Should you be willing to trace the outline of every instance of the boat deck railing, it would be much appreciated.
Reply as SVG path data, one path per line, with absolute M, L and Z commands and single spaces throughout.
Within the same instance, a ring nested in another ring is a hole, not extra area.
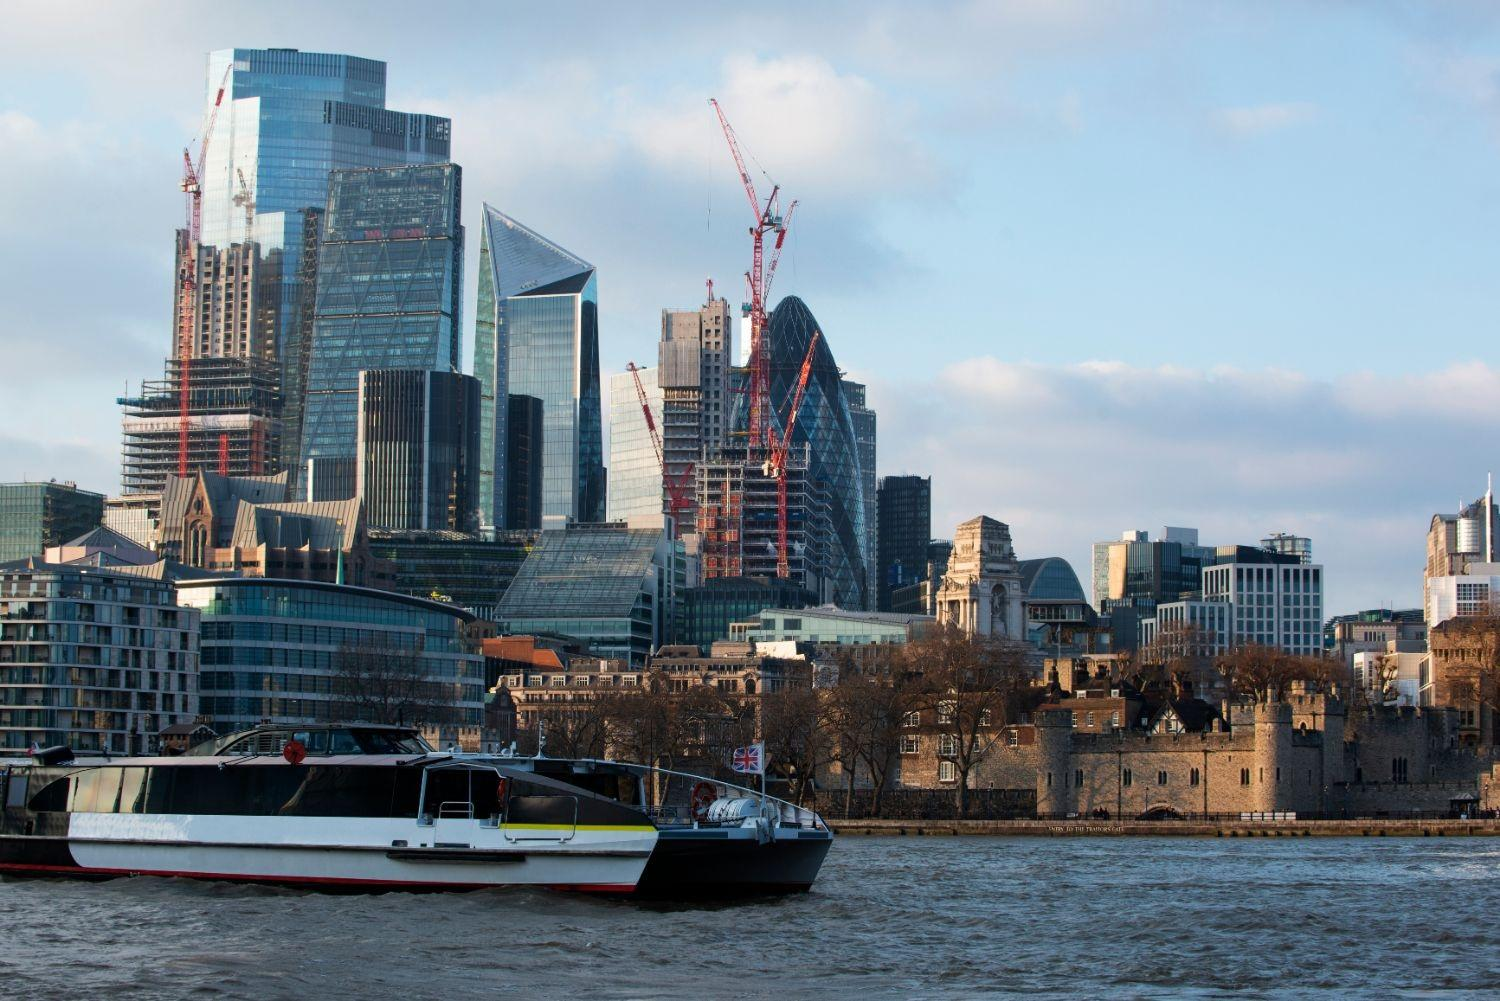
M 829 828 L 815 811 L 752 788 L 701 775 L 652 766 L 617 763 L 642 777 L 647 811 L 653 822 L 662 827 L 696 827 L 703 828 L 741 826 L 750 817 L 762 818 L 781 828 L 800 828 L 828 832 Z M 726 819 L 717 820 L 706 814 L 709 800 L 748 800 L 753 803 L 752 812 L 734 811 Z

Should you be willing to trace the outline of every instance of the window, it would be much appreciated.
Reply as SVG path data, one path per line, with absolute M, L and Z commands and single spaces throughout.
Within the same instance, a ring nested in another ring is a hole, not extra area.
M 1111 713 L 1111 718 L 1110 722 L 1112 727 L 1117 728 L 1120 726 L 1120 714 L 1118 710 Z
M 905 754 L 915 754 L 920 752 L 920 738 L 916 735 L 902 735 L 900 746 L 900 753 Z
M 1082 769 L 1076 769 L 1074 775 L 1074 785 L 1078 788 L 1082 788 L 1084 781 L 1084 773 Z
M 1091 728 L 1096 725 L 1096 713 L 1092 711 L 1086 713 L 1086 719 L 1087 725 Z
M 1133 780 L 1132 770 L 1128 768 L 1123 770 L 1122 785 L 1129 788 L 1132 784 Z
M 902 721 L 903 727 L 912 728 L 920 725 L 920 711 L 911 711 L 903 714 Z
M 1160 786 L 1166 786 L 1168 779 L 1168 773 L 1164 770 L 1159 770 L 1157 773 L 1157 784 Z
M 1406 783 L 1408 780 L 1408 769 L 1409 763 L 1407 758 L 1403 757 L 1398 757 L 1392 759 L 1392 783 Z
M 956 767 L 952 761 L 945 760 L 939 762 L 938 773 L 938 781 L 945 783 L 952 783 L 956 781 Z
M 1014 729 L 1007 730 L 1007 746 L 1012 747 L 1019 747 L 1019 733 Z
M 978 725 L 981 727 L 987 727 L 991 726 L 992 716 L 991 710 L 985 709 L 980 712 L 978 719 Z
M 1190 786 L 1199 786 L 1201 777 L 1200 770 L 1195 767 L 1190 770 Z
M 1250 771 L 1247 767 L 1240 770 L 1240 782 L 1242 786 L 1250 786 Z
M 940 756 L 951 756 L 956 755 L 958 743 L 957 738 L 952 734 L 941 734 L 939 738 L 938 752 Z
M 956 701 L 950 701 L 946 700 L 938 703 L 938 724 L 945 724 L 952 723 L 957 707 Z

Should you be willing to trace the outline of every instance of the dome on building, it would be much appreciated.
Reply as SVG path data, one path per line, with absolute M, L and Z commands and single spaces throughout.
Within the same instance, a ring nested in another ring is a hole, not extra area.
M 858 448 L 848 400 L 825 332 L 816 347 L 812 371 L 792 437 L 793 447 L 810 444 L 809 476 L 820 484 L 827 497 L 829 530 L 826 565 L 829 598 L 842 608 L 861 609 L 872 607 L 867 594 L 868 566 L 874 555 L 867 552 L 866 509 Z M 784 417 L 812 337 L 819 326 L 807 306 L 796 296 L 787 296 L 770 313 L 768 325 L 770 396 L 779 424 Z

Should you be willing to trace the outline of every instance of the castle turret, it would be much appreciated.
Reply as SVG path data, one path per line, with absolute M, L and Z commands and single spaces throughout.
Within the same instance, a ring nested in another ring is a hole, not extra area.
M 1283 701 L 1256 705 L 1254 709 L 1254 724 L 1255 744 L 1252 780 L 1255 788 L 1254 809 L 1264 812 L 1275 812 L 1286 808 L 1284 790 L 1290 789 L 1292 758 L 1292 707 Z
M 1076 790 L 1071 788 L 1070 770 L 1072 735 L 1072 713 L 1061 708 L 1039 711 L 1034 718 L 1039 753 L 1036 780 L 1038 816 L 1065 815 L 1076 811 Z

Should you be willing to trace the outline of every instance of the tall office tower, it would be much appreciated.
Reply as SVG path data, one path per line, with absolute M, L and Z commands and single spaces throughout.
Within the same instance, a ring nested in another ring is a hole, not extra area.
M 537 397 L 543 403 L 543 457 L 542 508 L 543 528 L 563 526 L 567 521 L 598 522 L 605 516 L 605 481 L 598 353 L 597 279 L 595 267 L 490 206 L 484 210 L 476 317 L 475 371 L 482 384 L 481 507 L 489 513 L 489 524 L 503 528 L 501 501 L 507 494 L 504 482 L 507 465 L 502 450 L 507 439 L 501 402 L 511 393 Z
M 368 524 L 377 528 L 471 532 L 478 528 L 478 381 L 469 375 L 420 369 L 387 369 L 360 372 L 358 394 L 357 495 L 364 500 Z
M 661 516 L 664 510 L 664 493 L 661 469 L 637 392 L 634 374 L 628 371 L 610 376 L 610 450 L 607 517 L 610 521 Z M 661 428 L 663 401 L 658 382 L 659 368 L 638 368 L 637 373 L 657 427 Z M 687 485 L 687 493 L 691 495 L 693 486 Z
M 878 587 L 878 611 L 891 611 L 891 594 L 897 589 L 911 586 L 926 577 L 931 536 L 931 478 L 912 475 L 882 477 L 878 487 Z
M 225 49 L 208 54 L 205 101 L 211 108 L 224 88 L 199 175 L 202 224 L 198 245 L 190 247 L 185 229 L 176 233 L 176 254 L 193 256 L 197 290 L 188 311 L 192 314 L 188 467 L 259 476 L 299 464 L 302 377 L 305 371 L 279 371 L 311 298 L 304 284 L 306 214 L 327 204 L 330 171 L 341 168 L 447 161 L 451 124 L 446 118 L 385 110 L 385 63 L 348 56 L 281 49 Z M 160 491 L 164 475 L 175 474 L 182 374 L 174 328 L 164 380 L 146 383 L 138 396 L 123 398 L 125 447 L 122 487 L 125 495 Z M 283 441 L 280 422 L 283 401 L 295 408 L 296 422 Z M 267 366 L 206 366 L 204 360 L 229 358 Z M 221 443 L 230 453 L 227 463 L 219 462 Z
M 522 394 L 509 394 L 508 411 L 505 429 L 504 523 L 512 531 L 539 531 L 542 523 L 543 444 L 543 405 L 540 399 Z M 481 444 L 481 457 L 487 454 Z
M 859 446 L 843 383 L 825 332 L 816 345 L 810 377 L 791 440 L 794 447 L 807 446 L 808 475 L 824 494 L 829 527 L 825 599 L 845 608 L 863 610 L 873 603 L 867 592 L 869 576 L 866 560 L 868 541 L 865 525 L 864 478 L 860 462 Z M 795 392 L 797 381 L 815 331 L 820 329 L 804 302 L 789 295 L 772 311 L 766 332 L 770 357 L 770 399 L 775 410 L 782 414 Z M 744 429 L 745 408 L 737 408 L 736 430 Z
M 57 546 L 85 533 L 101 524 L 105 500 L 104 495 L 78 489 L 75 483 L 50 481 L 0 484 L 0 563 L 33 556 L 41 557 L 47 547 Z
M 868 577 L 867 604 L 872 610 L 876 605 L 879 591 L 878 554 L 878 510 L 877 501 L 878 483 L 876 474 L 877 446 L 877 415 L 866 405 L 866 385 L 845 379 L 842 383 L 854 429 L 859 460 L 865 512 L 866 543 L 864 559 Z
M 340 170 L 332 175 L 318 264 L 318 290 L 306 371 L 301 454 L 295 495 L 311 500 L 342 499 L 355 496 L 357 401 L 359 371 L 389 368 L 419 368 L 452 373 L 459 368 L 461 282 L 463 267 L 463 229 L 460 223 L 461 170 L 456 164 Z
M 715 457 L 725 445 L 729 419 L 729 371 L 733 337 L 729 305 L 723 298 L 712 300 L 695 310 L 663 310 L 657 381 L 661 385 L 663 454 L 667 471 L 673 482 L 685 488 L 685 499 L 689 502 L 683 511 L 677 531 L 690 531 L 696 519 L 696 504 L 693 500 L 696 464 L 703 459 Z
M 251 254 L 260 260 L 244 287 L 255 299 L 249 331 L 230 328 L 243 322 L 245 312 L 200 315 L 200 331 L 207 322 L 211 342 L 229 345 L 236 356 L 259 352 L 278 357 L 296 318 L 301 291 L 299 272 L 305 210 L 322 207 L 328 201 L 330 172 L 338 169 L 446 162 L 450 157 L 451 122 L 445 118 L 385 109 L 386 67 L 383 62 L 344 55 L 281 49 L 235 49 L 210 52 L 206 71 L 207 101 L 213 103 L 222 82 L 225 94 L 207 148 L 200 180 L 202 216 L 200 263 L 249 263 L 230 254 L 231 248 L 252 243 Z

